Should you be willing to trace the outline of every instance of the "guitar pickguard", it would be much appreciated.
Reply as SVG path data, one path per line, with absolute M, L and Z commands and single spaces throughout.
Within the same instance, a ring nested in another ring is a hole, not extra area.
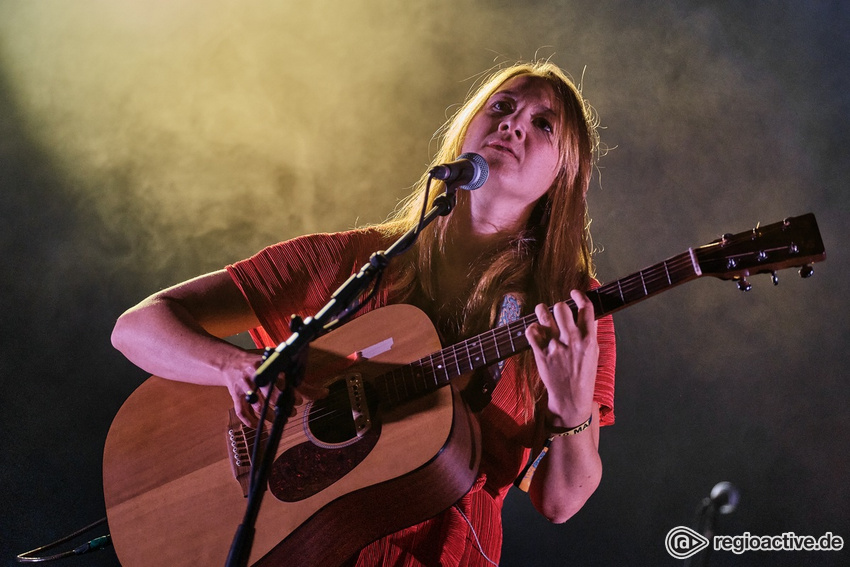
M 278 456 L 272 466 L 269 482 L 269 489 L 276 498 L 284 502 L 297 502 L 313 496 L 345 476 L 365 459 L 376 445 L 380 436 L 380 423 L 372 418 L 377 406 L 375 392 L 359 373 L 351 373 L 338 378 L 328 388 L 328 395 L 324 398 L 308 403 L 301 416 L 307 441 L 291 447 Z
M 374 422 L 372 428 L 354 443 L 335 448 L 321 447 L 309 441 L 292 447 L 279 456 L 273 464 L 269 479 L 269 489 L 276 498 L 284 502 L 297 502 L 315 495 L 334 483 L 347 474 L 363 461 L 377 444 L 380 434 L 380 425 Z

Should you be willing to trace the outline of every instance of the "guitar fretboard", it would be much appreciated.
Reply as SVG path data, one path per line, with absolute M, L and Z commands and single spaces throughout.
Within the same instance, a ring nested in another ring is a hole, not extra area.
M 452 379 L 475 370 L 504 360 L 531 347 L 525 336 L 526 328 L 538 320 L 535 314 L 530 314 L 504 325 L 482 333 L 408 364 L 395 369 L 375 379 L 375 384 L 383 402 L 393 405 L 412 399 L 449 384 Z M 626 277 L 599 287 L 587 294 L 594 307 L 596 319 L 610 314 L 668 289 L 701 276 L 697 259 L 698 251 L 690 249 L 685 252 Z M 570 298 L 566 303 L 575 315 L 577 307 Z

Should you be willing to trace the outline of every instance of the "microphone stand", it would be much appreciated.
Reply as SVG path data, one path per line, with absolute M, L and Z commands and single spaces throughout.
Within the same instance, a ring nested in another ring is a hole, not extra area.
M 739 497 L 738 490 L 730 483 L 725 481 L 717 484 L 712 488 L 710 495 L 701 501 L 696 513 L 696 530 L 710 542 L 713 542 L 716 528 L 717 514 L 724 515 L 733 512 L 737 506 Z M 686 558 L 683 564 L 684 567 L 708 567 L 713 545 L 709 544 L 705 549 L 690 557 Z
M 324 329 L 359 298 L 383 271 L 393 257 L 400 255 L 411 247 L 421 230 L 439 216 L 447 216 L 453 209 L 456 202 L 456 184 L 447 185 L 446 191 L 435 199 L 433 206 L 423 217 L 418 225 L 403 235 L 385 251 L 375 252 L 357 274 L 353 275 L 333 293 L 330 300 L 317 314 L 302 321 L 296 318 L 292 335 L 269 354 L 265 361 L 257 370 L 253 378 L 255 391 L 272 383 L 279 374 L 285 374 L 285 385 L 274 406 L 274 417 L 267 442 L 259 459 L 252 463 L 251 480 L 244 520 L 238 527 L 227 558 L 226 567 L 247 567 L 255 532 L 255 526 L 271 469 L 279 444 L 283 429 L 294 406 L 294 393 L 304 376 L 307 346 L 323 333 Z

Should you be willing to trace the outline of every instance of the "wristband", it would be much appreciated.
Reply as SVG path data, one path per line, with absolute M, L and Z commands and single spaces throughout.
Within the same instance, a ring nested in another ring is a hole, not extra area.
M 575 435 L 587 429 L 590 425 L 592 421 L 592 414 L 584 423 L 572 428 L 562 428 L 549 425 L 547 419 L 545 426 L 549 433 L 548 437 L 544 443 L 541 451 L 535 459 L 527 465 L 525 469 L 515 481 L 514 485 L 524 492 L 528 492 L 532 478 L 538 466 L 547 453 L 552 442 L 557 437 Z
M 546 428 L 549 433 L 549 438 L 550 440 L 556 437 L 563 436 L 568 436 L 575 435 L 583 431 L 589 427 L 592 421 L 592 413 L 589 418 L 579 425 L 572 428 L 563 428 L 550 426 L 547 419 Z

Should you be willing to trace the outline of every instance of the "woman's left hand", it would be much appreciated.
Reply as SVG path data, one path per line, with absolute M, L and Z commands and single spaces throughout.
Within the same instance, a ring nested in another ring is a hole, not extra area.
M 593 398 L 599 353 L 597 338 L 597 326 L 593 306 L 586 294 L 574 289 L 570 294 L 577 307 L 576 319 L 565 302 L 556 303 L 551 314 L 544 304 L 536 305 L 535 312 L 539 321 L 527 327 L 526 334 L 534 354 L 538 372 L 547 390 L 550 425 L 560 427 L 573 427 L 585 421 L 593 409 Z

